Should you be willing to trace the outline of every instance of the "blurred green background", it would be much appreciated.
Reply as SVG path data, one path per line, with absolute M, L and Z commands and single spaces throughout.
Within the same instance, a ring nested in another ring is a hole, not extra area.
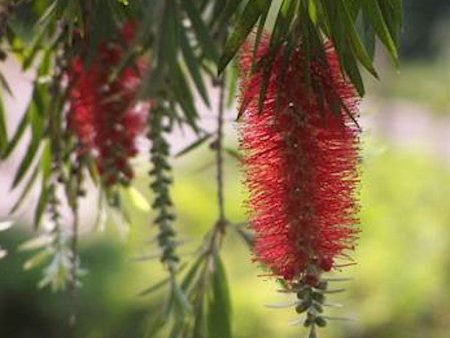
M 331 299 L 346 305 L 335 314 L 346 317 L 350 321 L 332 322 L 326 330 L 321 330 L 320 337 L 327 338 L 423 337 L 450 338 L 450 202 L 450 3 L 446 0 L 420 1 L 406 0 L 406 20 L 402 66 L 399 72 L 392 69 L 381 54 L 378 61 L 383 69 L 381 83 L 372 81 L 362 111 L 363 124 L 365 128 L 361 192 L 361 235 L 355 258 L 358 264 L 343 271 L 339 275 L 355 278 L 344 284 L 348 291 Z M 128 237 L 124 238 L 112 227 L 84 238 L 81 245 L 82 265 L 89 271 L 75 300 L 65 293 L 56 294 L 36 288 L 42 272 L 38 269 L 24 272 L 21 267 L 31 253 L 15 253 L 17 245 L 29 237 L 25 231 L 14 228 L 0 234 L 0 245 L 11 253 L 0 262 L 0 338 L 58 338 L 65 337 L 100 338 L 141 338 L 152 315 L 158 312 L 157 294 L 140 298 L 137 293 L 165 277 L 157 261 L 136 262 L 130 258 L 149 246 L 145 243 L 154 234 L 149 221 L 152 216 L 129 201 L 128 207 L 133 221 Z M 269 309 L 263 305 L 284 301 L 273 281 L 259 276 L 262 271 L 251 260 L 249 249 L 239 236 L 229 229 L 223 250 L 233 303 L 233 330 L 235 338 L 278 337 L 303 337 L 303 329 L 287 324 L 295 315 L 294 311 Z M 175 201 L 179 215 L 178 227 L 186 244 L 180 249 L 187 259 L 199 243 L 200 237 L 214 222 L 217 216 L 215 197 L 213 154 L 207 149 L 200 149 L 185 157 L 175 161 Z M 229 220 L 237 223 L 245 221 L 245 211 L 242 205 L 246 196 L 241 183 L 242 175 L 235 160 L 229 157 L 226 171 L 226 207 Z M 69 328 L 68 319 L 73 308 L 78 310 L 77 328 Z M 136 185 L 147 198 L 145 175 L 145 169 Z M 235 138 L 230 135 L 229 144 L 235 146 Z

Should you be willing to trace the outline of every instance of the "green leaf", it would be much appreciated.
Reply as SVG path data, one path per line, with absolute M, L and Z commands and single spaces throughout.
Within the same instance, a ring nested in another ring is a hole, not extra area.
M 223 264 L 218 254 L 214 254 L 214 269 L 212 276 L 212 292 L 210 295 L 208 305 L 208 328 L 210 337 L 219 338 L 232 338 L 231 321 L 231 311 L 230 298 L 227 279 Z
M 170 276 L 160 281 L 155 284 L 144 290 L 139 293 L 139 296 L 145 296 L 150 294 L 158 290 L 168 283 L 170 281 L 171 277 Z
M 28 114 L 29 113 L 25 113 L 20 122 L 11 140 L 8 144 L 4 152 L 2 157 L 4 158 L 8 158 L 23 135 L 25 130 L 29 123 Z
M 3 89 L 12 97 L 14 97 L 14 95 L 8 82 L 2 73 L 0 73 L 0 84 Z
M 52 152 L 51 149 L 51 145 L 50 141 L 46 141 L 44 147 L 40 161 L 41 171 L 43 175 L 43 178 L 46 182 L 50 178 L 51 172 Z
M 197 304 L 196 309 L 195 307 L 194 324 L 192 338 L 216 338 L 215 334 L 212 336 L 208 335 L 205 314 L 205 308 L 204 303 L 202 298 Z
M 39 227 L 41 219 L 47 208 L 48 198 L 48 189 L 46 180 L 43 179 L 42 182 L 41 192 L 39 197 L 37 206 L 34 215 L 34 229 L 36 229 Z
M 239 18 L 235 28 L 233 32 L 225 44 L 224 51 L 219 61 L 218 68 L 218 73 L 221 74 L 230 61 L 234 57 L 241 46 L 253 28 L 260 17 L 270 9 L 271 1 L 263 0 L 249 0 L 243 12 Z
M 396 46 L 388 27 L 384 19 L 382 12 L 378 3 L 378 1 L 370 0 L 362 0 L 363 8 L 365 15 L 371 22 L 373 26 L 375 31 L 380 39 L 386 47 L 395 62 L 397 62 L 398 56 Z
M 366 14 L 364 10 L 362 14 L 358 19 L 357 24 L 358 29 L 361 33 L 362 39 L 366 49 L 372 61 L 374 60 L 375 54 L 376 40 L 375 35 L 375 31 L 373 27 L 370 22 L 370 20 L 367 16 L 367 12 Z
M 39 166 L 35 166 L 35 167 L 31 176 L 27 182 L 24 189 L 22 190 L 21 194 L 11 209 L 9 213 L 11 214 L 17 211 L 17 210 L 20 206 L 25 198 L 29 193 L 31 190 L 38 175 L 39 171 Z
M 191 144 L 184 148 L 176 154 L 175 155 L 176 158 L 184 155 L 197 148 L 207 141 L 212 135 L 210 134 L 205 134 L 205 135 L 201 137 L 195 141 Z
M 48 6 L 43 14 L 39 19 L 38 23 L 39 25 L 43 25 L 47 23 L 45 22 L 51 21 L 51 20 L 55 15 L 56 12 L 58 12 L 58 6 L 61 6 L 62 1 L 55 0 Z
M 205 263 L 204 256 L 200 255 L 196 260 L 195 262 L 188 271 L 184 277 L 181 284 L 181 288 L 186 291 L 190 286 L 195 277 L 196 276 L 199 269 L 202 265 L 202 263 Z
M 351 49 L 346 49 L 341 56 L 342 60 L 342 64 L 345 69 L 348 76 L 355 87 L 361 98 L 365 95 L 365 90 L 363 80 L 359 71 L 357 62 L 355 58 Z
M 188 38 L 186 34 L 186 30 L 182 29 L 179 30 L 180 34 L 180 42 L 185 62 L 189 70 L 191 77 L 195 84 L 198 91 L 202 97 L 206 105 L 209 107 L 210 105 L 207 92 L 200 70 L 200 64 L 195 56 L 191 46 L 190 46 Z
M 251 69 L 253 73 L 256 69 L 257 64 L 257 54 L 261 40 L 263 36 L 264 30 L 269 11 L 263 13 L 262 14 L 259 20 L 258 26 L 256 32 L 253 50 L 253 56 L 252 67 Z
M 162 17 L 156 34 L 157 39 L 154 45 L 154 52 L 157 56 L 155 61 L 147 83 L 144 89 L 143 95 L 145 98 L 157 95 L 162 90 L 165 81 L 166 71 L 170 68 L 169 66 L 175 65 L 177 61 L 177 41 L 178 37 L 176 32 L 177 30 L 178 22 L 174 16 L 177 13 L 173 11 L 172 6 L 173 6 L 172 2 L 165 1 Z
M 209 30 L 205 25 L 200 13 L 195 4 L 190 0 L 182 0 L 181 2 L 183 7 L 191 22 L 193 28 L 196 34 L 198 40 L 203 47 L 204 54 L 215 62 L 219 59 L 218 52 Z
M 45 35 L 48 31 L 49 26 L 51 22 L 50 20 L 46 20 L 43 22 L 39 22 L 35 25 L 35 29 L 36 33 L 34 36 L 30 46 L 26 51 L 22 62 L 22 66 L 23 70 L 27 70 L 33 63 L 37 54 L 42 47 L 42 42 Z
M 173 301 L 173 292 L 171 292 L 166 300 L 164 305 L 157 314 L 154 315 L 146 333 L 146 337 L 155 337 L 157 332 L 166 324 L 172 311 L 174 302 Z
M 229 66 L 228 76 L 225 77 L 228 81 L 228 94 L 226 107 L 231 108 L 235 101 L 236 97 L 239 79 L 239 72 L 237 64 L 233 64 L 230 68 Z
M 178 320 L 173 324 L 172 329 L 168 338 L 174 338 L 185 337 L 185 335 L 183 335 L 183 330 L 185 329 L 185 325 L 183 321 L 179 320 Z M 179 319 L 178 317 L 177 319 Z
M 283 0 L 280 8 L 278 14 L 270 40 L 269 54 L 263 61 L 263 79 L 259 99 L 259 111 L 262 111 L 268 88 L 270 76 L 272 69 L 272 65 L 282 45 L 285 44 L 286 40 L 289 42 L 287 48 L 283 48 L 283 60 L 281 72 L 281 76 L 279 78 L 279 84 L 278 93 L 282 92 L 281 88 L 284 81 L 284 75 L 289 65 L 291 53 L 297 42 L 293 39 L 289 37 L 291 27 L 298 9 L 299 4 L 298 0 Z M 277 100 L 276 106 L 278 107 L 280 95 L 277 95 L 276 102 Z
M 402 0 L 378 0 L 378 3 L 391 36 L 392 37 L 397 48 L 398 48 L 400 36 L 400 33 L 403 21 L 403 5 Z
M 51 168 L 52 158 L 51 149 L 51 145 L 49 141 L 47 141 L 42 152 L 42 155 L 40 160 L 40 164 L 42 175 L 41 191 L 38 202 L 35 212 L 34 219 L 34 226 L 36 230 L 40 224 L 43 215 L 47 209 L 47 205 L 50 188 L 48 184 L 51 174 Z
M 23 266 L 23 270 L 27 271 L 44 263 L 50 256 L 50 252 L 46 250 L 43 250 L 38 253 L 26 261 L 25 262 Z
M 179 103 L 190 126 L 197 132 L 198 129 L 196 125 L 196 120 L 198 116 L 197 111 L 195 107 L 193 98 L 190 87 L 187 82 L 183 73 L 179 65 L 175 64 L 171 69 L 173 76 L 171 87 L 175 96 L 177 103 Z
M 174 295 L 174 300 L 175 304 L 178 308 L 180 310 L 179 313 L 183 315 L 185 315 L 193 310 L 186 295 L 184 291 L 176 281 L 172 282 L 172 286 Z
M 6 123 L 6 119 L 4 107 L 2 98 L 0 95 L 0 155 L 4 155 L 3 154 L 6 149 L 8 145 L 8 139 Z
M 8 156 L 22 135 L 27 124 L 30 124 L 31 128 L 31 139 L 25 155 L 16 173 L 12 186 L 13 189 L 19 184 L 27 172 L 38 150 L 44 135 L 46 124 L 46 118 L 48 99 L 49 99 L 48 88 L 44 85 L 36 84 L 33 92 L 31 101 L 24 117 L 27 121 L 21 121 L 17 131 L 9 145 L 4 156 Z M 46 72 L 48 67 L 47 60 L 45 56 L 39 68 L 40 75 Z
M 224 7 L 218 20 L 217 19 L 219 29 L 217 30 L 221 31 L 225 28 L 224 27 L 228 26 L 230 21 L 232 17 L 236 12 L 238 8 L 238 7 L 242 2 L 242 0 L 230 0 L 226 2 L 226 6 Z
M 242 159 L 242 155 L 236 150 L 231 148 L 226 147 L 225 149 L 224 147 L 225 152 L 231 157 L 239 162 L 241 162 L 243 158 Z
M 21 162 L 19 167 L 14 178 L 11 189 L 12 188 L 13 189 L 21 182 L 28 170 L 34 159 L 39 148 L 40 142 L 41 141 L 37 138 L 33 138 L 30 142 L 27 148 L 27 151 Z
M 271 46 L 276 48 L 285 40 L 286 40 L 290 30 L 292 22 L 295 17 L 299 3 L 299 0 L 283 0 L 283 1 L 279 10 L 277 18 L 274 26 L 273 31 L 271 38 Z
M 344 9 L 343 14 L 342 12 L 343 18 L 343 23 L 345 26 L 348 34 L 348 38 L 351 43 L 352 48 L 362 65 L 376 78 L 378 78 L 378 75 L 373 65 L 372 61 L 360 39 L 357 32 L 353 21 L 346 7 L 345 8 L 344 0 L 339 0 L 339 1 Z
M 149 212 L 151 208 L 149 203 L 147 200 L 139 190 L 132 186 L 130 186 L 124 189 L 124 190 L 127 196 L 130 200 L 132 204 L 132 205 L 143 212 Z
M 43 235 L 43 236 L 36 237 L 28 240 L 22 243 L 18 246 L 17 251 L 21 252 L 26 251 L 31 251 L 35 250 L 40 249 L 47 246 L 52 243 L 52 237 L 51 237 L 47 235 Z

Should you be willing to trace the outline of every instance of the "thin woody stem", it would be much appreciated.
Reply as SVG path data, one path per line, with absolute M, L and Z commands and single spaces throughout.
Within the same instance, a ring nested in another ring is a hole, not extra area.
M 217 181 L 217 192 L 219 212 L 219 220 L 218 225 L 223 233 L 224 232 L 225 222 L 225 215 L 224 192 L 224 181 L 223 158 L 223 137 L 224 115 L 225 78 L 223 76 L 219 83 L 219 101 L 218 105 L 217 128 L 217 142 L 216 155 L 217 173 L 216 177 Z
M 224 192 L 223 145 L 224 110 L 225 94 L 225 76 L 213 80 L 213 84 L 215 87 L 219 87 L 219 99 L 217 113 L 217 130 L 216 132 L 217 138 L 213 144 L 213 148 L 216 152 L 216 173 L 217 195 L 218 207 L 219 215 L 211 234 L 205 254 L 211 257 L 218 245 L 219 246 L 227 224 L 225 212 Z
M 78 206 L 75 206 L 72 211 L 73 215 L 72 231 L 71 246 L 72 255 L 71 270 L 71 274 L 70 287 L 72 292 L 75 292 L 76 288 L 77 269 L 78 261 L 77 263 L 78 243 L 79 221 L 79 217 Z
M 79 202 L 76 197 L 71 207 L 73 216 L 72 228 L 71 249 L 71 264 L 70 279 L 70 283 L 69 287 L 72 300 L 72 313 L 70 317 L 69 323 L 72 327 L 76 324 L 77 310 L 77 275 L 79 262 L 78 259 L 78 244 L 79 222 Z M 81 196 L 82 170 L 81 159 L 77 159 L 77 164 L 75 176 L 75 183 L 76 195 Z

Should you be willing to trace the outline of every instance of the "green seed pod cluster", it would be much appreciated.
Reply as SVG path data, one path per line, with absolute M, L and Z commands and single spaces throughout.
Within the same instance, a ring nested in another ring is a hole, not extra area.
M 177 241 L 175 240 L 176 232 L 173 227 L 173 223 L 176 217 L 173 211 L 173 203 L 170 196 L 170 185 L 172 184 L 171 171 L 171 167 L 168 160 L 170 146 L 166 139 L 164 134 L 170 131 L 170 127 L 164 125 L 164 117 L 162 109 L 155 107 L 151 112 L 149 119 L 149 128 L 148 137 L 151 142 L 150 159 L 152 164 L 152 168 L 148 174 L 152 177 L 151 190 L 155 193 L 155 198 L 152 207 L 157 213 L 154 223 L 159 227 L 159 233 L 157 236 L 157 241 L 162 253 L 161 258 L 161 262 L 166 265 L 170 272 L 175 272 L 177 269 L 179 258 L 176 252 Z

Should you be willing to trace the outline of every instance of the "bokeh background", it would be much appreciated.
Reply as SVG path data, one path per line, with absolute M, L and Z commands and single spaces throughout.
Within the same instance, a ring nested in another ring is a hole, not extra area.
M 331 300 L 346 305 L 336 313 L 351 320 L 332 322 L 319 335 L 324 338 L 397 338 L 450 338 L 450 34 L 450 2 L 446 0 L 405 0 L 405 21 L 401 67 L 396 71 L 382 52 L 378 54 L 381 82 L 368 78 L 368 95 L 362 106 L 362 124 L 364 129 L 361 195 L 361 231 L 359 245 L 354 255 L 357 264 L 339 274 L 354 279 L 343 284 L 348 290 Z M 0 246 L 9 252 L 0 262 L 0 338 L 59 338 L 72 336 L 86 338 L 141 338 L 152 315 L 158 312 L 158 294 L 142 298 L 138 293 L 164 277 L 157 260 L 138 262 L 131 258 L 150 247 L 146 244 L 154 232 L 151 225 L 152 216 L 147 203 L 134 192 L 128 194 L 127 205 L 132 221 L 127 236 L 110 222 L 104 231 L 90 230 L 87 224 L 81 245 L 82 266 L 89 271 L 75 300 L 66 293 L 57 294 L 36 288 L 42 274 L 41 269 L 23 270 L 23 264 L 32 256 L 33 252 L 18 252 L 17 246 L 30 237 L 31 228 L 22 214 L 22 224 L 0 233 Z M 277 337 L 284 338 L 302 337 L 302 328 L 287 324 L 296 314 L 290 309 L 274 310 L 263 305 L 285 301 L 272 280 L 258 276 L 262 272 L 251 260 L 249 248 L 241 238 L 229 229 L 223 251 L 233 304 L 233 330 L 235 338 Z M 174 161 L 175 175 L 174 199 L 180 216 L 177 224 L 185 243 L 181 250 L 187 260 L 217 216 L 214 163 L 214 155 L 206 146 Z M 226 168 L 226 206 L 228 218 L 235 223 L 245 222 L 245 191 L 241 184 L 242 175 L 236 160 L 230 155 Z M 8 189 L 8 182 L 15 164 L 0 163 L 2 202 L 0 220 L 7 217 L 5 205 L 16 195 Z M 135 187 L 148 201 L 145 157 L 136 161 L 139 174 Z M 231 149 L 236 148 L 236 125 L 232 122 L 235 112 L 230 110 L 227 143 Z M 73 330 L 67 323 L 73 307 L 78 311 L 77 327 Z M 175 148 L 181 148 L 188 142 L 180 134 L 172 139 Z M 18 109 L 25 99 L 20 96 L 9 99 L 9 105 Z M 206 127 L 213 127 L 213 116 L 205 112 Z M 14 63 L 10 59 L 2 68 L 13 73 Z M 26 76 L 16 80 L 17 87 L 26 86 Z M 86 224 L 94 211 L 85 208 Z

